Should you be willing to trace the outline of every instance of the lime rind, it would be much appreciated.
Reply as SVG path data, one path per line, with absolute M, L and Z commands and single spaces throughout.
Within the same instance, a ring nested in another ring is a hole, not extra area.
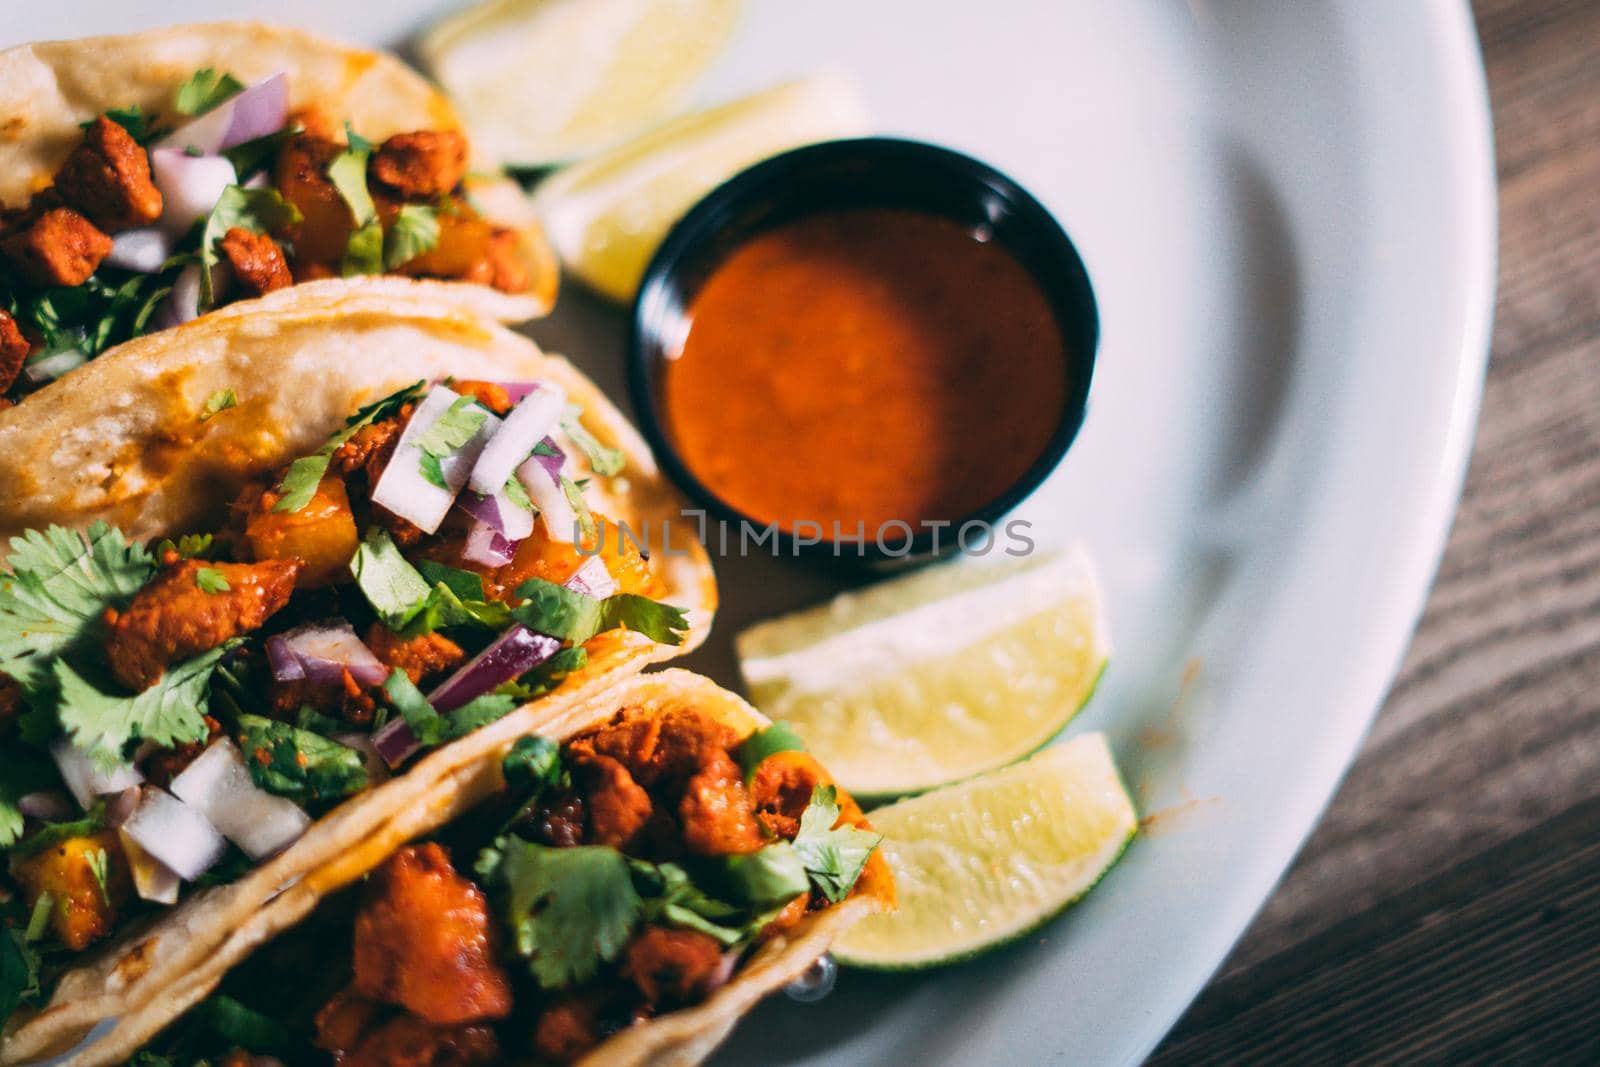
M 1102 734 L 1088 734 L 1047 749 L 1029 761 L 875 811 L 871 819 L 885 838 L 885 855 L 896 878 L 901 910 L 861 921 L 832 950 L 842 963 L 862 969 L 889 971 L 920 970 L 965 961 L 1030 935 L 1084 897 L 1122 856 L 1138 830 L 1137 814 Z

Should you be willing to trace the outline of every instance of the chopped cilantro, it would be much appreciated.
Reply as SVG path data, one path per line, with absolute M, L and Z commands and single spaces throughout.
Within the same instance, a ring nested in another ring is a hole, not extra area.
M 204 223 L 199 247 L 200 265 L 200 308 L 203 312 L 216 302 L 212 284 L 212 270 L 221 261 L 216 245 L 232 228 L 241 227 L 257 234 L 271 233 L 302 220 L 301 213 L 295 205 L 285 200 L 277 190 L 272 188 L 247 189 L 237 185 L 229 185 L 224 190 Z
M 33 855 L 66 841 L 93 835 L 106 829 L 106 802 L 102 799 L 97 801 L 83 817 L 66 822 L 48 824 L 27 837 L 12 850 L 13 856 L 26 856 Z
M 389 230 L 383 237 L 383 266 L 389 270 L 394 270 L 437 246 L 440 238 L 440 226 L 436 209 L 423 205 L 406 205 L 401 207 Z
M 328 164 L 326 175 L 349 207 L 356 227 L 349 237 L 341 271 L 344 276 L 380 273 L 383 265 L 384 239 L 381 223 L 367 184 L 367 168 L 372 145 L 347 127 L 348 147 Z
M 786 841 L 767 845 L 753 853 L 721 856 L 721 878 L 731 896 L 750 905 L 765 908 L 781 907 L 809 890 L 807 869 L 799 852 Z
M 110 898 L 109 879 L 110 875 L 109 856 L 106 850 L 101 848 L 87 854 L 87 859 L 92 874 L 100 891 L 103 902 L 109 906 L 111 902 Z
M 839 816 L 836 787 L 816 786 L 809 804 L 802 816 L 799 831 L 793 842 L 794 851 L 799 854 L 812 881 L 830 902 L 838 903 L 848 896 L 874 850 L 882 840 L 882 835 L 846 825 L 834 828 Z
M 69 733 L 75 745 L 102 762 L 120 761 L 125 745 L 138 738 L 166 748 L 205 740 L 210 733 L 204 718 L 208 686 L 217 663 L 238 644 L 232 641 L 170 668 L 155 685 L 133 696 L 107 694 L 88 681 L 64 660 L 57 659 L 52 665 L 56 686 L 54 713 L 62 728 Z
M 487 599 L 482 577 L 478 574 L 471 571 L 452 567 L 425 559 L 417 562 L 417 568 L 424 579 L 431 585 L 443 584 L 459 598 L 465 601 L 483 601 Z
M 425 575 L 405 559 L 387 532 L 377 527 L 369 529 L 350 566 L 358 585 L 378 616 L 394 632 L 408 637 L 426 634 L 442 627 L 473 625 L 501 631 L 513 622 L 510 609 L 502 603 L 485 600 L 481 580 L 470 573 L 425 562 L 430 574 L 441 574 L 431 587 Z
M 122 127 L 136 143 L 143 146 L 158 138 L 167 131 L 155 127 L 153 117 L 143 111 L 139 105 L 133 105 L 129 107 L 108 109 L 103 113 L 106 118 Z M 94 119 L 80 124 L 80 128 L 86 130 L 94 124 Z
M 238 182 L 242 184 L 269 164 L 283 145 L 303 131 L 303 127 L 296 123 L 292 123 L 282 129 L 225 149 L 221 153 L 233 165 Z
M 480 855 L 475 869 L 496 900 L 502 917 L 513 933 L 513 951 L 528 962 L 530 973 L 544 990 L 557 990 L 588 981 L 598 972 L 601 963 L 616 959 L 642 914 L 643 902 L 634 887 L 629 860 L 616 850 L 602 845 L 553 849 L 511 837 L 501 839 Z
M 53 895 L 48 892 L 41 892 L 34 902 L 24 935 L 26 942 L 33 943 L 42 940 L 48 931 L 54 903 Z
M 11 541 L 10 575 L 0 571 L 0 669 L 32 693 L 50 687 L 50 661 L 95 640 L 103 630 L 102 616 L 107 608 L 121 609 L 154 573 L 155 563 L 143 545 L 127 543 L 121 532 L 102 522 L 94 524 L 86 534 L 56 526 L 43 530 L 31 530 Z
M 561 489 L 575 513 L 580 535 L 586 540 L 592 540 L 598 535 L 595 521 L 582 492 L 583 483 L 575 482 L 563 474 L 559 480 Z
M 444 413 L 432 422 L 417 440 L 422 456 L 421 471 L 425 479 L 438 488 L 448 488 L 439 462 L 456 452 L 475 436 L 482 427 L 489 413 L 471 397 L 461 396 L 456 399 Z
M 162 559 L 170 552 L 176 552 L 182 559 L 199 559 L 208 558 L 214 546 L 214 534 L 182 534 L 175 543 L 170 537 L 159 542 L 153 552 L 156 559 Z
M 362 428 L 391 414 L 420 395 L 426 383 L 418 381 L 361 409 L 347 420 L 346 426 L 332 435 L 327 443 L 314 454 L 294 461 L 279 486 L 281 498 L 273 507 L 274 512 L 297 512 L 310 502 L 327 470 L 334 453 Z
M 805 751 L 804 742 L 787 723 L 780 721 L 748 736 L 733 752 L 744 772 L 747 783 L 751 779 L 762 762 L 772 755 L 789 751 Z
M 198 116 L 210 111 L 244 90 L 245 86 L 230 74 L 218 72 L 210 67 L 200 69 L 179 87 L 175 95 L 174 110 L 185 116 Z
M 204 592 L 210 595 L 215 595 L 230 591 L 231 587 L 224 575 L 218 570 L 214 568 L 203 567 L 197 569 L 195 577 L 196 585 Z
M 544 788 L 555 786 L 561 775 L 559 744 L 549 739 L 535 734 L 519 738 L 502 758 L 502 772 L 509 786 L 514 789 Z
M 204 1001 L 195 1011 L 195 1020 L 223 1040 L 223 1044 L 260 1056 L 291 1056 L 296 1049 L 290 1030 L 280 1022 L 250 1008 L 232 997 L 216 994 Z M 236 1062 L 231 1055 L 227 1062 Z
M 578 644 L 586 642 L 598 633 L 622 627 L 641 633 L 655 641 L 671 645 L 679 645 L 688 626 L 684 611 L 636 594 L 619 593 L 601 600 L 535 577 L 518 587 L 515 594 L 527 602 L 512 610 L 512 615 L 531 630 Z
M 625 464 L 625 458 L 621 450 L 604 445 L 581 421 L 582 407 L 578 405 L 569 405 L 561 419 L 561 427 L 573 444 L 583 452 L 595 473 L 602 476 L 613 476 L 621 472 Z
M 441 715 L 427 700 L 403 671 L 395 669 L 384 683 L 384 689 L 390 701 L 403 717 L 417 742 L 426 748 L 459 738 L 503 717 L 518 707 L 520 702 L 514 697 L 494 694 L 480 696 L 452 712 L 449 716 Z
M 360 792 L 368 787 L 370 780 L 361 751 L 305 729 L 256 715 L 245 714 L 238 717 L 239 744 L 256 785 L 270 792 L 303 803 L 337 799 Z
M 213 393 L 207 400 L 199 417 L 199 421 L 204 422 L 226 410 L 236 407 L 239 402 L 235 390 L 228 388 Z
M 39 973 L 41 960 L 23 933 L 9 925 L 0 927 L 0 1027 L 20 1005 L 38 997 L 40 993 Z
M 504 496 L 515 506 L 525 511 L 532 512 L 535 507 L 525 487 L 514 473 L 508 480 L 504 487 Z

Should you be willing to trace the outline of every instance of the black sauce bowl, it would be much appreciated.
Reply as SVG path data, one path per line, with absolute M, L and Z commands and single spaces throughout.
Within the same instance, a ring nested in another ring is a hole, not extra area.
M 896 533 L 884 542 L 802 538 L 780 531 L 776 548 L 785 555 L 823 557 L 885 569 L 943 554 L 957 547 L 955 532 L 973 522 L 992 526 L 1033 492 L 1058 465 L 1080 429 L 1085 413 L 1099 335 L 1098 311 L 1088 275 L 1076 248 L 1053 216 L 1021 186 L 985 163 L 948 149 L 913 141 L 877 137 L 829 142 L 793 150 L 749 168 L 709 193 L 674 226 L 648 265 L 633 308 L 628 350 L 628 386 L 642 430 L 667 474 L 715 520 L 766 528 L 717 496 L 689 467 L 673 440 L 663 408 L 662 382 L 665 363 L 681 350 L 687 335 L 691 302 L 715 270 L 749 238 L 811 214 L 840 209 L 889 208 L 912 210 L 947 218 L 999 245 L 1029 272 L 1053 310 L 1064 340 L 1069 383 L 1060 421 L 1039 457 L 1011 484 L 997 487 L 988 503 L 940 530 L 924 529 L 908 540 Z

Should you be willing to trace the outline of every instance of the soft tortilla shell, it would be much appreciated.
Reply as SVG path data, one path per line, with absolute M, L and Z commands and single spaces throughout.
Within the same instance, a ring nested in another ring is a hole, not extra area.
M 174 89 L 197 70 L 206 67 L 231 73 L 249 85 L 281 71 L 288 73 L 292 109 L 315 106 L 336 123 L 348 123 L 375 143 L 401 131 L 461 129 L 459 117 L 440 91 L 419 74 L 386 53 L 352 47 L 300 30 L 251 22 L 220 22 L 159 29 L 133 34 L 27 44 L 0 51 L 0 205 L 18 207 L 51 182 L 56 171 L 83 136 L 79 125 L 110 109 L 137 105 L 173 128 L 186 120 L 171 109 Z M 554 302 L 559 274 L 552 251 L 532 213 L 520 199 L 502 195 L 507 183 L 486 181 L 473 195 L 489 202 L 490 217 L 519 231 L 519 252 L 534 284 L 529 294 L 507 294 L 485 289 L 486 313 L 503 322 L 521 322 L 547 313 Z M 496 160 L 476 159 L 477 170 L 493 169 Z M 461 283 L 429 281 L 428 287 L 459 288 Z
M 564 690 L 529 709 L 538 715 L 507 718 L 434 755 L 405 776 L 372 793 L 367 808 L 379 808 L 393 816 L 374 829 L 365 820 L 318 824 L 320 865 L 277 897 L 258 906 L 228 889 L 203 901 L 204 915 L 189 924 L 225 933 L 221 939 L 206 939 L 212 947 L 151 1000 L 125 999 L 116 1027 L 66 1062 L 64 1067 L 96 1067 L 121 1062 L 210 993 L 230 969 L 271 938 L 305 918 L 325 896 L 371 872 L 406 842 L 434 831 L 461 816 L 503 788 L 499 759 L 517 738 L 533 732 L 561 741 L 605 720 L 621 707 L 642 707 L 659 711 L 690 706 L 715 716 L 745 735 L 768 724 L 766 719 L 736 695 L 691 672 L 674 669 L 623 678 L 582 692 Z M 857 893 L 841 904 L 809 918 L 761 947 L 728 984 L 701 1005 L 659 1017 L 608 1039 L 580 1062 L 589 1065 L 673 1067 L 700 1062 L 725 1039 L 745 1012 L 805 971 L 846 928 L 894 898 L 886 865 L 866 873 Z
M 666 587 L 660 599 L 688 610 L 691 629 L 682 647 L 658 645 L 639 634 L 613 630 L 590 643 L 590 664 L 555 693 L 427 756 L 405 773 L 333 810 L 292 847 L 232 885 L 197 895 L 143 931 L 130 934 L 64 978 L 48 1006 L 4 1037 L 0 1065 L 25 1063 L 71 1048 L 102 1020 L 122 1016 L 121 1028 L 160 1010 L 217 957 L 224 941 L 251 929 L 268 904 L 287 908 L 296 898 L 286 887 L 321 884 L 321 869 L 376 832 L 396 811 L 427 812 L 470 792 L 450 783 L 516 738 L 567 716 L 564 710 L 619 683 L 652 662 L 682 654 L 703 641 L 716 608 L 716 590 L 709 560 L 680 515 L 681 501 L 662 476 L 642 439 L 592 383 L 562 358 L 545 355 L 529 340 L 473 315 L 471 290 L 455 290 L 469 306 L 448 302 L 402 278 L 347 283 L 312 283 L 135 342 L 0 414 L 0 491 L 6 535 L 46 522 L 81 527 L 103 518 L 144 539 L 198 529 L 219 517 L 242 483 L 317 448 L 355 408 L 413 381 L 452 375 L 500 380 L 554 379 L 585 409 L 585 425 L 628 461 L 620 479 L 591 482 L 597 510 L 650 536 L 653 568 Z M 235 389 L 240 404 L 201 423 L 198 415 L 208 396 L 225 387 Z

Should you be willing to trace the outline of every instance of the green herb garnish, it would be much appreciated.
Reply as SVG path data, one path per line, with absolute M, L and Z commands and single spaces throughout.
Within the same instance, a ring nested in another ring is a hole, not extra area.
M 361 409 L 347 420 L 346 426 L 332 435 L 327 443 L 314 454 L 294 461 L 279 486 L 281 497 L 272 509 L 276 512 L 295 512 L 305 507 L 313 497 L 329 466 L 335 452 L 361 429 L 395 412 L 421 395 L 425 382 L 419 381 Z
M 199 417 L 199 421 L 205 422 L 223 411 L 236 407 L 239 402 L 235 391 L 230 388 L 214 392 L 207 400 Z
M 218 72 L 210 67 L 200 69 L 179 87 L 175 94 L 174 109 L 185 116 L 198 116 L 210 111 L 244 90 L 245 86 L 230 74 Z

